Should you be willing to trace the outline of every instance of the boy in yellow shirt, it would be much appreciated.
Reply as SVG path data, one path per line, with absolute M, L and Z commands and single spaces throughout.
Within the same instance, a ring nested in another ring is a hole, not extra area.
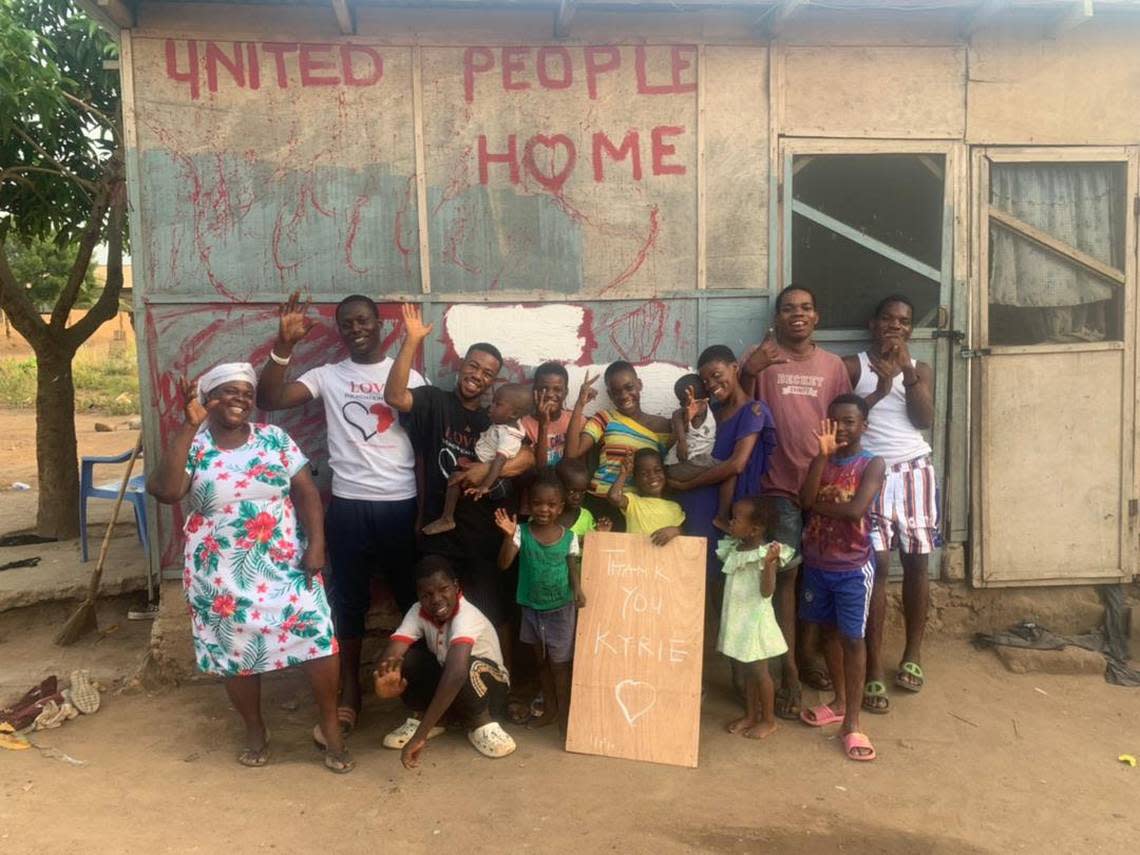
M 634 453 L 627 453 L 622 461 L 619 475 L 607 494 L 609 501 L 623 511 L 626 519 L 626 532 L 648 534 L 655 545 L 662 546 L 683 532 L 681 527 L 686 517 L 679 504 L 662 496 L 666 483 L 666 473 L 662 455 L 657 450 L 644 448 Z M 632 476 L 636 492 L 625 492 L 625 483 Z

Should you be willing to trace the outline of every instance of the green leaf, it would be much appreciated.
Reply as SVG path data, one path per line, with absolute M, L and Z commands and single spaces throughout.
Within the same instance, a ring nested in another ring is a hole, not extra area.
M 241 662 L 241 670 L 260 672 L 266 670 L 268 666 L 268 652 L 265 637 L 258 631 L 246 647 Z

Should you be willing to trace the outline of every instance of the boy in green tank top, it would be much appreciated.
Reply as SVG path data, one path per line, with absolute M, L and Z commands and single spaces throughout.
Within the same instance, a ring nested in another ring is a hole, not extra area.
M 496 511 L 495 521 L 504 536 L 498 559 L 499 569 L 506 570 L 518 555 L 519 569 L 516 598 L 522 610 L 521 641 L 531 645 L 535 651 L 545 703 L 543 714 L 529 723 L 529 727 L 541 727 L 557 721 L 564 738 L 568 719 L 571 679 L 570 675 L 577 610 L 586 605 L 580 582 L 580 550 L 577 535 L 558 521 L 564 509 L 565 495 L 562 483 L 552 471 L 546 470 L 539 475 L 530 492 L 531 519 L 521 524 L 503 509 Z

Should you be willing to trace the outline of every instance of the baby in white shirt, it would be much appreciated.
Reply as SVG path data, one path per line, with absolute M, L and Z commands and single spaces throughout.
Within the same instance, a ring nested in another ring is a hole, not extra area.
M 479 437 L 475 446 L 476 456 L 479 462 L 491 464 L 487 474 L 478 486 L 467 491 L 473 499 L 481 498 L 494 488 L 507 461 L 517 456 L 521 449 L 525 434 L 519 423 L 520 419 L 530 411 L 532 403 L 531 386 L 522 384 L 504 384 L 496 389 L 489 412 L 492 423 Z M 423 532 L 428 535 L 439 534 L 455 528 L 454 514 L 462 489 L 459 483 L 463 473 L 452 474 L 447 490 L 443 511 L 438 519 L 424 526 Z

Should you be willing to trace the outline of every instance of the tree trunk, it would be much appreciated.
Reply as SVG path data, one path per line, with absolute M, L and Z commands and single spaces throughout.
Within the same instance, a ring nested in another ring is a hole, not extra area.
M 77 537 L 79 532 L 79 478 L 75 421 L 75 397 L 72 364 L 74 353 L 65 348 L 37 348 L 37 366 L 36 437 L 39 498 L 37 516 L 37 534 L 62 540 Z

